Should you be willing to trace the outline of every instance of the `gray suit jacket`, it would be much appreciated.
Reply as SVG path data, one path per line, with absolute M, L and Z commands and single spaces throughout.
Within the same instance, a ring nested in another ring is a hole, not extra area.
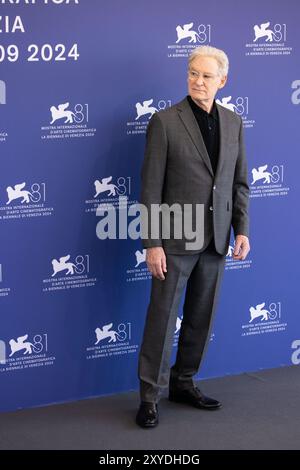
M 187 239 L 174 239 L 151 238 L 150 234 L 142 240 L 143 248 L 162 246 L 167 253 L 178 254 L 191 254 L 201 251 L 206 247 L 213 235 L 217 252 L 223 255 L 227 253 L 230 237 L 230 230 L 232 224 L 235 236 L 239 234 L 249 236 L 249 221 L 248 212 L 249 190 L 247 179 L 247 165 L 243 137 L 243 130 L 242 119 L 235 113 L 217 104 L 219 114 L 220 132 L 220 150 L 217 170 L 214 174 L 201 132 L 187 99 L 185 97 L 182 101 L 165 110 L 155 113 L 150 120 L 147 130 L 145 154 L 142 170 L 141 202 L 150 210 L 151 204 L 204 204 L 204 244 L 202 250 L 186 250 Z

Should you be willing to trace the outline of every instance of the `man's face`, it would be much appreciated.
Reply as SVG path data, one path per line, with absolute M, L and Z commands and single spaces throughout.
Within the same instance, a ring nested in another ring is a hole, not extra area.
M 194 101 L 201 103 L 207 103 L 213 100 L 218 90 L 224 86 L 228 76 L 221 77 L 219 74 L 218 62 L 212 57 L 200 56 L 197 57 L 191 62 L 188 73 L 188 92 Z

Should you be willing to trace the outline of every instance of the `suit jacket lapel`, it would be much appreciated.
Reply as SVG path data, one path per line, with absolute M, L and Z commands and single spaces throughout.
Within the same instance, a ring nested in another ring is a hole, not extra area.
M 218 161 L 215 178 L 216 179 L 220 173 L 222 169 L 225 160 L 225 156 L 226 152 L 225 153 L 226 145 L 226 135 L 227 137 L 229 132 L 228 119 L 228 115 L 227 110 L 223 109 L 225 108 L 217 103 L 216 104 L 219 114 L 219 119 L 220 137 L 220 141 L 219 154 Z
M 197 122 L 193 112 L 188 101 L 186 97 L 178 104 L 177 108 L 179 112 L 179 115 L 187 131 L 195 145 L 200 155 L 204 161 L 208 169 L 212 176 L 214 176 L 214 173 L 211 164 L 209 156 L 207 152 L 205 144 Z
M 177 108 L 179 112 L 179 115 L 187 131 L 194 143 L 201 157 L 204 161 L 211 175 L 216 179 L 222 169 L 225 160 L 226 138 L 228 134 L 228 116 L 223 107 L 217 103 L 216 104 L 219 114 L 220 143 L 218 162 L 216 174 L 214 175 L 210 160 L 200 129 L 193 112 L 186 97 L 178 104 Z

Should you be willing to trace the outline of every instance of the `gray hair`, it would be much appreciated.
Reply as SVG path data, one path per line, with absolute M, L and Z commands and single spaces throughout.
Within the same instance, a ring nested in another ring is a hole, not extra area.
M 229 66 L 229 62 L 228 57 L 224 51 L 211 46 L 204 46 L 200 46 L 195 48 L 189 57 L 188 64 L 189 69 L 193 60 L 200 56 L 211 57 L 217 61 L 220 75 L 222 77 L 228 74 Z

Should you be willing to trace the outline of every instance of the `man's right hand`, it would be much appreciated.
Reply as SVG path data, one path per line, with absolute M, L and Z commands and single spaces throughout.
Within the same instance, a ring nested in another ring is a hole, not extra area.
M 165 280 L 164 272 L 165 273 L 167 272 L 166 257 L 164 250 L 162 247 L 154 247 L 152 248 L 147 248 L 146 255 L 146 260 L 147 266 L 149 270 L 152 274 L 155 277 L 160 280 Z

